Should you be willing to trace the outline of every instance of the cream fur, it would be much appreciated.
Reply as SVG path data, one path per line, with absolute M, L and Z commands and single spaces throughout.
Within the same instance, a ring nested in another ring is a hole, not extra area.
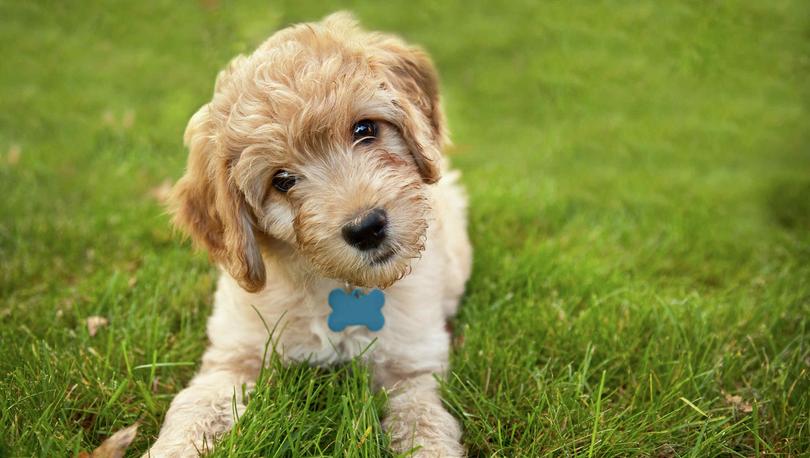
M 177 223 L 223 267 L 207 329 L 210 342 L 199 373 L 171 404 L 161 431 L 148 456 L 195 456 L 233 426 L 232 398 L 237 395 L 238 410 L 244 411 L 241 385 L 252 389 L 268 337 L 283 360 L 328 365 L 355 358 L 377 338 L 362 358 L 371 365 L 375 386 L 389 391 L 389 404 L 383 425 L 398 453 L 419 446 L 416 456 L 464 456 L 459 424 L 442 406 L 435 378 L 447 370 L 450 337 L 445 328 L 446 319 L 454 314 L 470 273 L 471 249 L 466 232 L 466 201 L 455 172 L 448 173 L 440 153 L 446 140 L 435 72 L 425 54 L 394 37 L 362 31 L 348 14 L 338 13 L 316 23 L 300 25 L 279 31 L 250 56 L 238 56 L 218 78 L 213 100 L 192 117 L 185 137 L 190 150 L 188 171 L 174 190 L 172 209 Z M 347 281 L 360 286 L 385 288 L 385 326 L 377 333 L 356 325 L 336 334 L 327 327 L 329 292 Z M 393 259 L 373 266 L 367 254 L 355 250 L 340 238 L 340 227 L 363 211 L 377 207 L 387 209 Z M 351 125 L 359 119 L 375 119 L 381 127 L 377 139 L 369 147 L 350 140 Z M 284 195 L 268 186 L 275 170 L 292 170 L 302 179 Z M 256 312 L 268 323 L 278 325 L 271 337 Z

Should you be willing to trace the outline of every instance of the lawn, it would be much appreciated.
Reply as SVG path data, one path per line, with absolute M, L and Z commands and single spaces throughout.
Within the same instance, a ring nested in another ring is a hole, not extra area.
M 211 304 L 216 269 L 171 231 L 159 198 L 166 183 L 179 178 L 186 160 L 181 135 L 189 116 L 210 97 L 216 72 L 236 53 L 249 51 L 277 28 L 343 8 L 353 10 L 368 28 L 394 31 L 427 48 L 439 68 L 454 142 L 453 158 L 471 198 L 470 230 L 475 250 L 474 272 L 455 327 L 452 373 L 442 392 L 448 408 L 463 422 L 465 443 L 471 456 L 798 456 L 810 454 L 810 55 L 810 3 L 805 1 L 505 2 L 501 5 L 464 1 L 343 4 L 288 2 L 151 1 L 122 3 L 0 0 L 0 405 L 0 456 L 74 456 L 139 420 L 141 429 L 128 454 L 138 457 L 154 439 L 171 398 L 190 379 L 206 343 L 204 328 Z M 355 363 L 327 371 L 272 363 L 235 431 L 224 439 L 215 456 L 385 456 L 386 439 L 378 424 L 386 399 L 367 388 L 367 370 Z M 91 316 L 104 316 L 110 323 L 91 336 L 84 321 Z

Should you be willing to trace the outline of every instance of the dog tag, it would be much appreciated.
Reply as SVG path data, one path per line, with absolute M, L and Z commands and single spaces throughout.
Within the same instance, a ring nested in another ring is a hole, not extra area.
M 364 325 L 371 331 L 379 331 L 384 326 L 384 317 L 381 310 L 385 301 L 384 293 L 377 288 L 365 294 L 359 289 L 355 289 L 348 294 L 343 288 L 336 288 L 329 293 L 328 302 L 332 309 L 332 313 L 328 316 L 328 327 L 335 332 L 343 331 L 347 326 L 358 325 Z

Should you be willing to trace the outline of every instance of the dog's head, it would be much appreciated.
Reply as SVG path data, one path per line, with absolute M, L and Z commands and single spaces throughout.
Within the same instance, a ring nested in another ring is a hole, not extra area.
M 441 152 L 445 140 L 444 119 L 440 108 L 437 75 L 426 54 L 392 36 L 362 31 L 350 15 L 338 12 L 318 23 L 298 25 L 276 33 L 249 56 L 237 56 L 217 78 L 213 99 L 190 119 L 184 138 L 190 151 L 187 170 L 172 192 L 171 207 L 176 225 L 188 233 L 249 292 L 263 288 L 266 278 L 263 253 L 278 247 L 300 254 L 317 274 L 367 287 L 390 285 L 408 272 L 410 261 L 423 250 L 430 209 L 426 186 L 439 181 Z

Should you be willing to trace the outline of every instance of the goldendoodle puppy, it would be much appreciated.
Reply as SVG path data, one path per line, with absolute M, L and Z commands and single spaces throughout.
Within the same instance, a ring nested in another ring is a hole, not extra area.
M 324 365 L 345 361 L 359 355 L 371 366 L 375 387 L 387 390 L 389 402 L 383 425 L 396 452 L 418 448 L 416 456 L 464 456 L 459 422 L 442 407 L 435 377 L 446 372 L 450 339 L 444 323 L 455 312 L 471 267 L 471 249 L 466 232 L 465 198 L 454 173 L 448 173 L 441 153 L 447 140 L 436 72 L 425 53 L 393 36 L 363 31 L 348 13 L 336 13 L 317 23 L 300 24 L 277 32 L 249 56 L 237 56 L 217 77 L 213 99 L 192 116 L 184 136 L 189 152 L 187 172 L 172 190 L 171 207 L 175 222 L 222 267 L 208 328 L 210 343 L 199 373 L 173 400 L 159 436 L 150 450 L 151 456 L 195 456 L 234 424 L 233 396 L 237 395 L 237 413 L 243 412 L 242 385 L 252 388 L 269 338 L 282 359 Z M 262 320 L 278 330 L 271 337 Z

